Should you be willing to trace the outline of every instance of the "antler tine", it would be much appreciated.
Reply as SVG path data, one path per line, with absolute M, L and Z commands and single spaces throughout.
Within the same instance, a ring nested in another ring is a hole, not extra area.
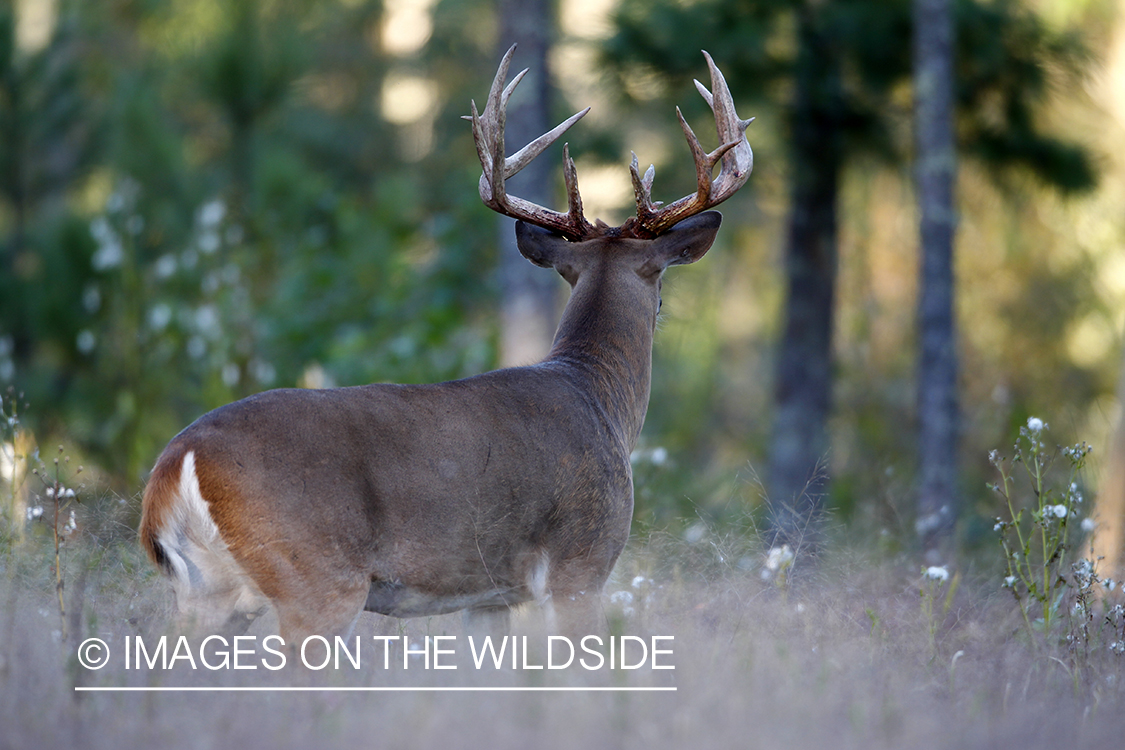
M 642 180 L 639 174 L 635 154 L 631 168 L 637 207 L 637 222 L 630 230 L 634 235 L 649 237 L 658 235 L 683 219 L 719 204 L 731 196 L 746 182 L 753 168 L 753 154 L 745 135 L 746 129 L 753 119 L 741 120 L 736 114 L 732 96 L 721 72 L 709 54 L 703 51 L 711 73 L 712 90 L 708 91 L 699 81 L 695 81 L 696 87 L 712 109 L 721 146 L 709 153 L 704 151 L 698 139 L 677 106 L 677 116 L 695 161 L 697 173 L 697 193 L 682 198 L 665 207 L 651 201 L 651 191 L 655 168 L 650 167 Z M 713 169 L 721 160 L 722 164 L 718 178 L 712 178 Z
M 753 169 L 753 154 L 745 135 L 747 128 L 756 118 L 743 120 L 738 117 L 729 88 L 721 71 L 707 52 L 702 51 L 711 72 L 713 94 L 697 80 L 693 81 L 697 89 L 710 106 L 715 116 L 717 132 L 721 144 L 733 146 L 722 156 L 723 164 L 718 180 L 720 194 L 714 197 L 716 202 L 724 200 L 744 185 Z
M 528 70 L 520 71 L 506 87 L 504 83 L 516 45 L 512 45 L 503 57 L 492 85 L 484 112 L 478 113 L 475 102 L 471 103 L 471 115 L 464 118 L 472 121 L 474 139 L 482 167 L 479 190 L 483 202 L 492 209 L 504 214 L 557 232 L 572 240 L 581 240 L 595 234 L 595 228 L 584 218 L 573 161 L 569 157 L 568 149 L 564 147 L 564 172 L 567 184 L 569 210 L 565 215 L 506 193 L 505 180 L 516 174 L 553 143 L 575 123 L 589 112 L 589 108 L 582 110 L 531 142 L 509 157 L 505 158 L 504 134 L 508 99 Z

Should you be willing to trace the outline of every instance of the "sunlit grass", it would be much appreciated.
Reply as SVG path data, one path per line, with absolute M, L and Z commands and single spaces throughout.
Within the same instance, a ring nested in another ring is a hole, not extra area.
M 49 537 L 35 532 L 0 560 L 0 724 L 10 745 L 115 747 L 293 747 L 354 745 L 389 747 L 481 746 L 714 747 L 1117 747 L 1121 738 L 1125 657 L 1106 646 L 1089 652 L 1080 675 L 1065 640 L 1039 648 L 1029 640 L 1009 594 L 970 562 L 956 590 L 938 573 L 921 574 L 909 556 L 878 558 L 852 546 L 830 541 L 815 562 L 794 559 L 792 580 L 784 588 L 769 576 L 771 554 L 752 536 L 709 527 L 692 542 L 658 530 L 632 541 L 604 593 L 608 633 L 615 635 L 673 635 L 675 671 L 477 670 L 462 661 L 459 670 L 383 669 L 378 659 L 365 660 L 363 669 L 255 671 L 125 670 L 119 660 L 100 672 L 81 669 L 73 656 L 82 639 L 98 636 L 119 650 L 126 636 L 152 639 L 169 632 L 173 604 L 169 587 L 113 519 L 115 503 L 101 499 L 63 559 L 71 632 L 61 643 Z M 441 694 L 428 693 L 77 694 L 77 686 L 209 686 L 676 686 L 676 693 L 597 693 Z M 409 635 L 415 645 L 427 635 L 464 635 L 459 615 L 402 621 L 364 614 L 355 633 L 362 638 Z M 515 620 L 516 635 L 538 632 L 534 608 Z M 250 633 L 267 634 L 273 622 L 266 616 Z

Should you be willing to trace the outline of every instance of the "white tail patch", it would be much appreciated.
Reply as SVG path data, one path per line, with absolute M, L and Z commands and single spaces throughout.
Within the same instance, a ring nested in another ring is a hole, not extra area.
M 538 554 L 538 558 L 528 574 L 527 584 L 533 598 L 538 604 L 542 605 L 549 601 L 551 594 L 547 587 L 550 563 L 548 553 L 542 549 Z
M 527 574 L 527 584 L 533 599 L 541 607 L 548 632 L 557 632 L 557 618 L 551 592 L 548 588 L 550 565 L 549 555 L 545 550 L 541 550 L 535 563 Z
M 170 509 L 158 534 L 159 543 L 169 562 L 181 617 L 197 627 L 212 628 L 223 626 L 232 615 L 257 613 L 269 602 L 233 557 L 210 513 L 208 504 L 202 495 L 196 470 L 194 450 L 184 454 L 179 482 Z
M 183 583 L 200 585 L 201 571 L 187 554 L 189 546 L 193 546 L 209 550 L 214 548 L 217 541 L 225 549 L 218 529 L 210 515 L 206 502 L 202 496 L 195 468 L 194 451 L 188 451 L 182 460 L 180 480 L 169 513 L 165 516 L 165 527 L 160 529 L 158 538 L 172 568 L 173 578 Z

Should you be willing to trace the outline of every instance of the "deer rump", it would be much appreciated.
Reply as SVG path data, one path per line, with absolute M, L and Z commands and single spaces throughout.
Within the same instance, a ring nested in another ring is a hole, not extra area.
M 430 616 L 465 609 L 504 608 L 527 601 L 567 600 L 599 593 L 628 537 L 633 505 L 632 479 L 626 443 L 580 391 L 546 364 L 498 371 L 450 383 L 414 386 L 374 385 L 324 390 L 282 389 L 255 395 L 206 414 L 172 440 L 158 461 L 144 495 L 141 537 L 151 557 L 171 576 L 181 618 L 197 629 L 242 630 L 271 603 L 276 607 L 283 634 L 348 632 L 362 609 L 396 617 Z

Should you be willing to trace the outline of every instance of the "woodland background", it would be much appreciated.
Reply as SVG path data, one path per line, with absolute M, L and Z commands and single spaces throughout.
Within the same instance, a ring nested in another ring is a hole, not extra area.
M 748 134 L 757 162 L 747 187 L 725 205 L 721 240 L 700 264 L 668 273 L 656 346 L 652 402 L 637 459 L 637 525 L 687 534 L 699 523 L 770 529 L 772 505 L 808 496 L 798 510 L 834 532 L 892 552 L 916 549 L 921 464 L 948 447 L 919 440 L 917 300 L 931 278 L 921 273 L 913 162 L 911 3 L 903 0 L 534 0 L 6 0 L 0 7 L 0 376 L 5 416 L 3 480 L 15 484 L 17 455 L 51 456 L 63 444 L 93 503 L 135 500 L 160 449 L 179 429 L 210 408 L 269 387 L 447 380 L 542 356 L 566 285 L 513 255 L 510 223 L 482 207 L 476 189 L 480 169 L 464 113 L 484 98 L 503 49 L 520 40 L 514 66 L 534 68 L 513 100 L 509 151 L 588 104 L 593 112 L 568 134 L 588 215 L 619 223 L 632 211 L 628 152 L 657 167 L 656 194 L 668 202 L 693 190 L 694 170 L 673 113 L 678 104 L 709 148 L 716 146 L 708 114 L 689 79 L 706 80 L 705 47 L 725 73 L 742 117 L 757 116 Z M 946 476 L 956 519 L 951 538 L 961 551 L 989 543 L 998 509 L 988 452 L 1008 448 L 1031 415 L 1049 422 L 1052 442 L 1095 445 L 1084 483 L 1091 498 L 1101 483 L 1102 530 L 1120 529 L 1125 478 L 1114 480 L 1125 305 L 1125 9 L 1120 0 L 959 0 L 951 4 L 956 25 L 954 131 L 957 144 L 955 279 L 956 424 Z M 554 148 L 516 193 L 558 207 L 561 194 L 560 148 Z M 26 499 L 7 491 L 5 539 L 23 528 Z M 813 311 L 795 309 L 794 283 L 811 283 Z M 788 460 L 781 449 L 797 435 L 805 453 Z M 788 324 L 806 313 L 821 327 Z

